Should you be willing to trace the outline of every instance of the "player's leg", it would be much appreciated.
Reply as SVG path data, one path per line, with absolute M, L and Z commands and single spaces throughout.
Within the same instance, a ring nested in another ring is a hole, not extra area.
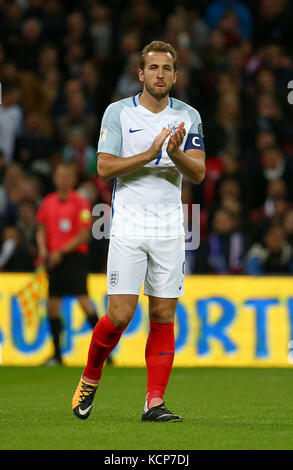
M 65 277 L 63 273 L 63 263 L 59 264 L 52 269 L 48 271 L 48 282 L 49 286 L 48 299 L 48 307 L 47 309 L 50 328 L 52 338 L 54 347 L 54 352 L 53 357 L 49 358 L 43 365 L 51 365 L 62 364 L 60 340 L 62 329 L 62 325 L 60 307 L 64 287 L 63 283 Z
M 95 307 L 92 303 L 88 295 L 89 294 L 82 294 L 77 296 L 78 301 L 81 307 L 86 315 L 89 322 L 93 329 L 98 321 L 98 315 L 97 311 Z
M 147 267 L 147 255 L 141 248 L 138 240 L 122 240 L 118 237 L 110 238 L 107 272 L 109 301 L 106 315 L 101 318 L 94 329 L 88 355 L 88 360 L 78 387 L 73 398 L 72 405 L 74 413 L 80 418 L 84 419 L 88 417 L 90 413 L 94 396 L 102 374 L 103 365 L 108 356 L 118 343 L 123 332 L 126 328 L 134 315 L 140 290 L 144 279 Z
M 143 421 L 182 421 L 181 417 L 169 411 L 165 406 L 163 397 L 169 380 L 173 365 L 175 350 L 174 323 L 174 316 L 178 300 L 179 299 L 159 298 L 149 296 L 149 309 L 150 325 L 145 354 L 147 369 L 147 388 L 145 408 L 142 417 Z
M 93 330 L 99 319 L 97 311 L 94 304 L 91 301 L 88 295 L 88 294 L 77 295 L 78 301 L 80 305 L 87 317 L 88 320 Z M 107 359 L 107 364 L 112 365 L 113 363 L 112 357 L 110 354 Z
M 60 339 L 62 328 L 62 324 L 60 315 L 60 311 L 61 297 L 49 297 L 48 302 L 48 316 L 50 325 L 50 329 L 54 347 L 54 352 L 53 357 L 49 358 L 45 363 L 45 365 L 51 365 L 62 364 L 62 360 L 60 343 Z
M 147 407 L 149 408 L 162 403 L 165 390 L 166 389 L 173 364 L 175 351 L 174 324 L 174 316 L 178 299 L 170 299 L 158 298 L 149 296 L 149 313 L 150 325 L 148 337 L 146 345 L 145 356 L 147 367 Z
M 88 358 L 87 363 L 73 398 L 72 403 L 73 412 L 79 419 L 87 419 L 90 413 L 97 388 L 102 375 L 102 369 L 107 358 L 118 343 L 124 330 L 125 330 L 134 315 L 137 303 L 138 296 L 132 295 L 110 295 L 109 301 L 106 315 L 101 318 L 94 328 L 88 354 Z
M 84 377 L 96 383 L 100 380 L 103 363 L 118 342 L 124 330 L 128 325 L 134 315 L 140 290 L 144 279 L 147 267 L 147 256 L 138 240 L 130 240 L 118 237 L 111 237 L 109 247 L 107 268 L 108 302 L 107 313 L 98 323 L 94 329 L 88 358 L 88 362 L 84 372 Z
M 142 419 L 154 421 L 182 421 L 181 417 L 170 412 L 166 409 L 163 399 L 165 390 L 167 386 L 172 369 L 175 351 L 174 324 L 174 317 L 178 301 L 179 293 L 183 293 L 184 266 L 184 258 L 185 254 L 184 245 L 184 239 L 174 239 L 157 240 L 155 245 L 150 246 L 149 258 L 149 264 L 145 286 L 145 294 L 149 296 L 149 306 L 150 328 L 145 352 L 145 356 L 147 368 L 147 390 L 145 407 Z
M 72 253 L 66 257 L 66 294 L 76 296 L 81 307 L 86 315 L 89 322 L 92 328 L 94 328 L 98 320 L 98 315 L 96 309 L 94 305 L 90 300 L 88 294 L 87 284 L 88 272 L 88 258 L 87 254 L 81 253 Z
M 105 361 L 109 355 L 118 343 L 123 332 L 126 328 L 134 315 L 137 303 L 138 296 L 134 295 L 111 295 L 109 298 L 107 313 L 99 321 L 95 327 L 93 333 L 88 355 L 88 361 L 83 373 L 83 379 L 92 384 L 98 384 L 102 374 L 102 369 Z

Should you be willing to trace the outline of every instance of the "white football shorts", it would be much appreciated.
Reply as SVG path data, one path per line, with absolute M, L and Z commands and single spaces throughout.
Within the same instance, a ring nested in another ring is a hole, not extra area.
M 144 283 L 144 294 L 150 296 L 166 298 L 177 298 L 184 295 L 185 246 L 185 239 L 183 235 L 177 238 L 159 237 L 150 237 L 141 239 L 127 238 L 112 235 L 110 237 L 107 267 L 107 279 L 108 295 L 119 294 L 128 294 L 139 295 L 139 294 Z

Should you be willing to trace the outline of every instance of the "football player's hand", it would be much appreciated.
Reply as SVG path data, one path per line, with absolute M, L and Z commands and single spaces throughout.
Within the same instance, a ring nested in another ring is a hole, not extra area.
M 46 264 L 48 257 L 48 252 L 46 247 L 43 247 L 39 249 L 39 259 L 41 263 L 42 264 Z
M 181 122 L 178 127 L 177 129 L 174 133 L 170 138 L 167 147 L 167 152 L 170 157 L 171 158 L 178 150 L 182 144 L 183 141 L 186 134 L 186 131 L 184 127 L 184 122 Z
M 56 265 L 60 264 L 63 258 L 63 256 L 61 252 L 59 251 L 57 251 L 50 254 L 48 260 L 48 267 L 49 269 L 53 269 Z
M 152 160 L 156 159 L 159 155 L 161 151 L 163 145 L 166 139 L 171 133 L 171 128 L 163 128 L 159 135 L 158 134 L 149 150 L 150 154 L 150 160 Z

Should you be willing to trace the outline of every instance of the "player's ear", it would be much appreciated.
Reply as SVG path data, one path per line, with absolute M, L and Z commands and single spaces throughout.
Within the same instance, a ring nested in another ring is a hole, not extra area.
M 144 81 L 144 73 L 142 69 L 138 69 L 138 74 L 139 80 L 142 84 Z
M 178 71 L 176 71 L 174 75 L 173 84 L 174 85 L 176 83 L 178 75 Z

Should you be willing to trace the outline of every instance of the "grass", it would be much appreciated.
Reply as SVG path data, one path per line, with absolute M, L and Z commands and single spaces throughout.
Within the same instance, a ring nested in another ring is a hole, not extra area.
M 293 449 L 293 372 L 289 369 L 177 368 L 173 370 L 165 397 L 167 406 L 184 417 L 184 423 L 141 423 L 140 418 L 144 403 L 146 369 L 105 367 L 90 419 L 82 421 L 73 416 L 71 409 L 71 400 L 81 373 L 81 368 L 60 367 L 52 368 L 38 367 L 32 368 L 0 367 L 0 450 L 185 450 L 278 450 Z

